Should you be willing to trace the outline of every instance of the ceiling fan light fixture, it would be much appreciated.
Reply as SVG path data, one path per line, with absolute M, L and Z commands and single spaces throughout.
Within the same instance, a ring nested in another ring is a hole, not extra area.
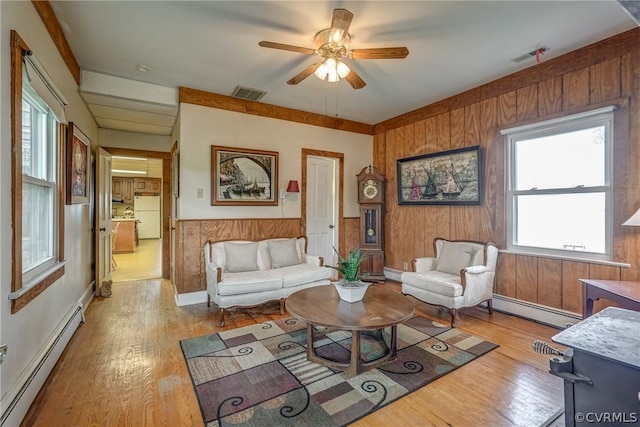
M 345 78 L 350 72 L 351 71 L 349 67 L 344 63 L 338 60 L 337 65 L 337 72 L 340 78 Z
M 328 72 L 326 65 L 325 66 L 326 61 L 325 61 L 318 67 L 314 73 L 316 77 L 317 77 L 321 80 L 323 80 L 325 79 Z

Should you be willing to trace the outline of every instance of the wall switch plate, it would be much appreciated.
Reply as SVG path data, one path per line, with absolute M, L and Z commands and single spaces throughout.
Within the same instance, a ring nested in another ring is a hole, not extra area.
M 202 188 L 198 188 L 197 191 L 197 198 L 203 198 L 203 190 Z
M 403 264 L 403 270 L 406 271 L 408 270 L 408 264 L 409 263 L 405 262 Z

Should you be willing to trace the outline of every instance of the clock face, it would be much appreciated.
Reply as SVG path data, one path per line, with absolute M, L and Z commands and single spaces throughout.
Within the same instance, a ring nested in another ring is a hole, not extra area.
M 375 181 L 371 180 L 367 180 L 364 184 L 363 190 L 363 194 L 365 198 L 370 199 L 374 198 L 378 195 L 378 191 L 377 184 Z

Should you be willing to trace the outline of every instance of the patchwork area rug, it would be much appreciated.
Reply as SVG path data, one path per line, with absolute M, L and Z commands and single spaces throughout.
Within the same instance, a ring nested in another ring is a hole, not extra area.
M 296 319 L 286 318 L 181 341 L 181 345 L 206 426 L 328 426 L 345 425 L 363 417 L 494 349 L 497 345 L 425 318 L 416 316 L 398 326 L 398 345 L 397 360 L 349 379 L 344 378 L 339 371 L 306 361 L 306 324 Z M 332 360 L 349 361 L 351 332 L 330 330 L 318 327 L 314 334 L 317 353 Z M 364 361 L 376 360 L 386 352 L 385 344 L 364 333 L 360 341 Z

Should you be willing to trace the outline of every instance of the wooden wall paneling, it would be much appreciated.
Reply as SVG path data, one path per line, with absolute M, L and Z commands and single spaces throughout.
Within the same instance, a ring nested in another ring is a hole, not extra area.
M 438 237 L 449 239 L 451 239 L 451 206 L 432 206 L 429 210 L 435 213 L 431 215 L 431 218 L 435 218 L 436 229 L 433 238 Z M 445 151 L 451 148 L 451 113 L 436 115 L 437 131 L 437 138 L 434 152 Z M 433 253 L 432 242 L 427 242 L 428 253 Z M 433 240 L 432 238 L 428 240 Z
M 386 138 L 387 144 L 386 146 L 387 156 L 386 162 L 387 170 L 394 170 L 386 176 L 388 185 L 387 200 L 385 204 L 387 211 L 385 218 L 386 225 L 385 232 L 385 259 L 386 266 L 394 269 L 401 270 L 402 264 L 402 242 L 399 237 L 402 230 L 402 225 L 400 222 L 400 207 L 398 204 L 396 166 L 396 160 L 403 157 L 403 152 L 401 148 L 402 141 L 399 138 L 397 129 L 387 132 Z
M 422 225 L 417 222 L 415 213 L 418 209 L 414 206 L 403 206 L 399 206 L 398 213 L 399 217 L 398 222 L 399 229 L 394 234 L 402 240 L 399 245 L 401 248 L 400 256 L 394 259 L 397 270 L 404 270 L 404 264 L 409 265 L 410 261 L 415 257 L 414 252 L 414 246 L 416 243 L 416 237 L 414 231 Z M 400 149 L 396 153 L 396 158 L 409 157 L 415 156 L 417 152 L 415 141 L 415 124 L 409 124 L 396 130 L 396 148 Z
M 567 73 L 563 75 L 563 110 L 565 111 L 570 110 L 576 107 L 588 106 L 590 93 L 589 82 L 590 69 L 588 67 L 582 69 Z
M 492 241 L 502 246 L 502 239 L 500 239 L 501 231 L 504 227 L 497 221 L 504 216 L 498 213 L 504 210 L 504 182 L 502 168 L 504 152 L 501 142 L 496 139 L 497 129 L 497 99 L 493 97 L 480 103 L 480 141 L 484 154 L 483 162 L 480 166 L 483 177 L 483 198 L 480 210 L 478 240 L 486 242 Z
M 562 89 L 562 76 L 557 76 L 538 83 L 538 116 L 543 117 L 561 112 L 563 104 Z
M 532 256 L 516 255 L 516 298 L 524 301 L 537 302 L 538 300 L 538 265 L 537 258 Z
M 560 260 L 544 258 L 538 258 L 538 304 L 561 309 L 562 305 L 562 261 Z
M 497 260 L 496 285 L 495 293 L 507 297 L 516 298 L 516 255 L 504 253 L 500 253 Z
M 510 124 L 514 123 L 517 119 L 516 112 L 516 91 L 512 91 L 501 95 L 497 97 L 497 106 L 498 110 L 497 115 L 497 123 L 499 128 L 506 128 Z
M 433 247 L 432 242 L 435 237 L 439 237 L 438 222 L 438 213 L 446 208 L 443 206 L 423 206 L 413 209 L 422 229 L 415 232 L 420 233 L 420 245 L 415 247 L 415 251 L 419 257 L 429 256 L 433 256 Z M 416 133 L 417 140 L 422 146 L 422 150 L 421 154 L 426 154 L 441 151 L 440 146 L 440 125 L 437 117 L 433 117 L 420 121 L 421 125 Z M 423 136 L 418 138 L 418 131 L 423 131 Z M 448 230 L 448 217 L 445 228 Z
M 538 117 L 538 101 L 537 84 L 532 85 L 521 88 L 516 91 L 516 115 L 517 121 L 523 121 Z
M 626 147 L 621 149 L 625 155 L 626 168 L 623 182 L 627 184 L 626 193 L 620 206 L 626 206 L 627 211 L 623 215 L 631 216 L 640 206 L 640 107 L 637 101 L 629 103 L 628 115 L 629 121 Z M 623 280 L 634 281 L 640 281 L 640 232 L 639 227 L 626 227 L 621 227 L 622 241 L 619 246 L 624 248 L 626 257 L 621 260 L 631 263 L 631 268 L 621 270 L 621 276 Z M 640 51 L 636 48 L 630 55 L 629 59 L 621 63 L 621 67 L 628 67 L 623 69 L 623 76 L 629 76 L 622 79 L 629 88 L 628 95 L 635 99 L 640 93 Z
M 627 53 L 620 56 L 620 94 L 621 98 L 629 97 L 633 95 L 633 85 L 632 58 L 632 54 Z
M 373 139 L 373 165 L 385 176 L 389 174 L 389 172 L 386 168 L 386 150 L 385 133 L 380 133 L 382 134 L 375 135 Z
M 606 61 L 595 64 L 590 67 L 590 103 L 596 103 L 621 98 L 621 92 L 620 56 Z
M 575 313 L 581 314 L 583 301 L 582 294 L 582 286 L 578 279 L 582 278 L 589 278 L 589 264 L 580 262 L 566 261 L 562 261 L 562 309 Z
M 608 280 L 621 280 L 621 269 L 620 267 L 597 264 L 589 264 L 589 278 L 593 279 Z M 611 306 L 618 307 L 621 305 L 608 300 L 602 299 L 594 302 L 594 313 L 598 312 L 605 308 Z
M 358 217 L 354 218 L 350 217 L 344 219 L 345 228 L 342 232 L 344 235 L 345 249 L 340 252 L 346 254 L 351 248 L 360 247 L 360 218 Z
M 201 225 L 200 221 L 177 221 L 181 229 L 180 236 L 181 241 L 179 246 L 183 249 L 180 254 L 176 254 L 176 259 L 181 259 L 182 265 L 180 277 L 181 281 L 178 287 L 178 293 L 186 293 L 200 291 L 206 289 L 206 283 L 202 281 L 203 277 L 204 263 L 204 257 L 203 246 L 200 246 L 201 238 Z
M 465 146 L 465 115 L 464 108 L 454 110 L 450 112 L 450 149 L 461 148 Z M 460 206 L 449 206 L 450 222 L 450 238 L 454 240 L 466 239 L 464 207 Z
M 410 270 L 410 263 L 411 259 L 425 256 L 425 242 L 432 239 L 431 234 L 428 230 L 432 227 L 427 216 L 427 206 L 414 207 L 410 210 L 409 225 L 412 230 L 411 239 L 413 244 L 411 254 L 410 252 L 408 261 L 409 263 L 407 270 Z M 432 129 L 434 122 L 433 120 L 422 120 L 414 123 L 414 151 L 415 155 L 427 154 L 427 128 L 429 130 L 433 139 L 433 133 Z

